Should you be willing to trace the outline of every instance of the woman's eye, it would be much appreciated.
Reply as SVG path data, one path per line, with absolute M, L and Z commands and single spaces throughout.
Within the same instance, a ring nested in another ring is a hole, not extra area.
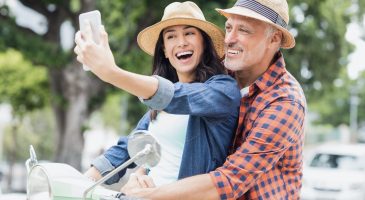
M 186 35 L 194 35 L 194 32 L 187 32 Z
M 169 35 L 165 38 L 170 39 L 171 39 L 175 36 L 172 35 Z

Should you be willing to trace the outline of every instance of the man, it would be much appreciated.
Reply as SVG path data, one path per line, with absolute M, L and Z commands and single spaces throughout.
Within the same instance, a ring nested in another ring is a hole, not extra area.
M 302 173 L 302 152 L 304 137 L 303 129 L 306 105 L 304 94 L 299 84 L 291 74 L 286 70 L 283 56 L 279 48 L 292 48 L 295 44 L 294 38 L 286 28 L 289 20 L 287 0 L 238 0 L 232 8 L 216 10 L 227 18 L 225 43 L 226 47 L 226 53 L 225 66 L 234 73 L 241 88 L 241 98 L 240 116 L 232 153 L 227 159 L 223 166 L 208 174 L 199 175 L 187 178 L 165 186 L 154 188 L 134 189 L 125 192 L 129 195 L 143 197 L 151 199 L 288 199 L 299 199 Z

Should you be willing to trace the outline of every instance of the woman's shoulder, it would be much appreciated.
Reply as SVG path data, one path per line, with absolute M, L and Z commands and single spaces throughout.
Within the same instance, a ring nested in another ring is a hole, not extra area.
M 218 74 L 220 75 L 215 75 L 209 78 L 205 83 L 210 85 L 214 85 L 221 86 L 232 89 L 238 89 L 238 85 L 236 81 L 232 76 L 224 74 Z
M 215 75 L 209 78 L 206 82 L 216 82 L 220 81 L 229 82 L 236 83 L 236 81 L 232 76 L 224 74 L 217 74 L 219 75 Z
M 236 81 L 232 76 L 223 74 L 219 74 L 221 75 L 215 75 L 208 79 L 205 83 L 216 90 L 224 91 L 223 92 L 223 93 L 230 96 L 235 97 L 235 99 L 239 99 L 241 98 L 240 96 L 239 87 Z

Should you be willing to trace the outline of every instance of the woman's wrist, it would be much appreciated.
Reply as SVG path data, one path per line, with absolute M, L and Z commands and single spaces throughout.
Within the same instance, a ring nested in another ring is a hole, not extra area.
M 94 167 L 92 167 L 88 169 L 84 174 L 87 178 L 93 181 L 96 181 L 102 178 L 102 176 L 98 170 Z
M 115 85 L 116 81 L 120 80 L 121 77 L 122 79 L 122 69 L 120 68 L 115 64 L 111 65 L 113 66 L 107 67 L 107 69 L 102 70 L 102 77 L 99 76 L 103 81 L 111 84 Z

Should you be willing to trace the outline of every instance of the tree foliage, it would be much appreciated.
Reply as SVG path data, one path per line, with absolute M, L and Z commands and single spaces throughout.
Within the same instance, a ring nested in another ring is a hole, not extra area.
M 30 111 L 41 108 L 48 104 L 48 100 L 49 96 L 46 89 L 48 88 L 48 78 L 47 73 L 45 69 L 39 66 L 35 66 L 31 63 L 23 58 L 22 54 L 14 50 L 10 49 L 4 53 L 0 55 L 0 101 L 5 102 L 11 105 L 13 109 L 13 114 L 17 116 L 21 116 Z
M 52 160 L 54 151 L 55 151 L 54 146 L 55 135 L 53 134 L 54 130 L 54 122 L 53 116 L 50 109 L 40 109 L 26 113 L 21 120 L 21 122 L 14 121 L 5 128 L 4 133 L 4 139 L 3 144 L 4 154 L 7 160 L 12 160 L 22 162 L 29 158 L 29 145 L 33 145 L 36 151 L 38 158 L 44 160 Z
M 80 169 L 81 154 L 83 147 L 83 130 L 84 124 L 92 110 L 99 107 L 105 98 L 106 90 L 106 85 L 92 75 L 89 75 L 83 71 L 73 55 L 72 51 L 63 49 L 61 43 L 61 26 L 68 20 L 76 30 L 77 26 L 78 14 L 87 10 L 95 9 L 95 1 L 40 1 L 36 1 L 20 0 L 22 4 L 36 12 L 46 19 L 46 31 L 40 34 L 36 32 L 30 27 L 25 27 L 17 24 L 15 18 L 12 14 L 11 10 L 6 6 L 2 6 L 0 10 L 0 24 L 2 28 L 0 30 L 0 50 L 4 50 L 7 48 L 13 48 L 22 53 L 25 59 L 34 65 L 38 65 L 42 66 L 47 75 L 48 81 L 48 87 L 42 91 L 50 98 L 50 104 L 53 109 L 56 122 L 56 127 L 55 131 L 57 139 L 55 161 L 68 163 Z M 23 92 L 20 101 L 9 101 L 15 109 L 22 108 L 23 103 L 32 98 L 32 93 Z M 4 97 L 9 99 L 14 98 L 12 94 L 8 92 Z M 19 88 L 12 88 L 12 92 L 19 93 Z M 4 63 L 7 65 L 5 56 Z
M 327 0 L 317 1 L 313 0 L 301 1 L 296 0 L 292 1 L 288 1 L 291 6 L 291 31 L 296 34 L 296 41 L 297 45 L 293 49 L 286 51 L 286 60 L 289 69 L 301 83 L 303 85 L 309 101 L 315 101 L 318 95 L 322 95 L 327 92 L 332 86 L 333 82 L 338 76 L 341 68 L 345 68 L 348 62 L 347 56 L 353 48 L 345 39 L 346 26 L 350 21 L 351 16 L 355 14 L 348 12 L 349 8 L 353 5 L 351 1 L 332 0 Z
M 124 116 L 129 122 L 129 128 L 133 128 L 138 120 L 146 110 L 135 97 L 130 96 L 100 81 L 93 75 L 82 70 L 71 49 L 63 49 L 61 43 L 61 27 L 65 22 L 69 22 L 74 30 L 78 30 L 78 14 L 95 9 L 100 9 L 102 16 L 102 21 L 109 35 L 109 42 L 116 59 L 117 65 L 128 70 L 144 74 L 151 74 L 152 58 L 139 49 L 136 40 L 138 32 L 144 28 L 160 21 L 165 6 L 174 1 L 168 0 L 157 1 L 145 0 L 131 1 L 127 0 L 113 1 L 71 0 L 67 1 L 55 0 L 18 0 L 25 6 L 38 13 L 46 19 L 46 28 L 44 33 L 36 33 L 33 29 L 17 24 L 14 16 L 6 5 L 2 5 L 0 9 L 0 51 L 7 52 L 0 58 L 0 62 L 4 67 L 0 68 L 1 93 L 0 100 L 11 103 L 16 112 L 23 113 L 48 105 L 52 106 L 55 122 L 55 137 L 57 141 L 55 155 L 57 161 L 71 164 L 79 168 L 83 143 L 83 131 L 90 113 L 101 108 L 104 113 L 113 113 L 114 118 L 110 116 L 105 118 L 108 126 L 117 126 L 119 117 Z M 344 1 L 338 0 L 309 0 L 305 1 L 289 0 L 291 24 L 291 31 L 295 34 L 297 44 L 294 49 L 284 51 L 288 69 L 303 85 L 309 103 L 322 114 L 322 119 L 330 119 L 336 111 L 330 107 L 332 103 L 337 101 L 331 95 L 337 95 L 337 99 L 346 99 L 346 94 L 337 90 L 346 88 L 333 87 L 334 80 L 346 78 L 343 72 L 347 62 L 347 56 L 353 48 L 344 38 L 346 26 L 356 15 L 359 22 L 364 11 L 365 0 Z M 234 4 L 235 0 L 216 0 L 212 1 L 196 0 L 195 2 L 201 7 L 207 19 L 221 27 L 224 26 L 225 18 L 217 13 L 213 8 L 228 8 Z M 102 106 L 105 100 L 121 112 L 110 112 L 114 107 Z M 352 11 L 353 2 L 359 7 L 356 11 Z M 119 103 L 120 99 L 128 99 L 128 103 Z M 344 100 L 342 112 L 346 109 L 346 101 Z M 16 50 L 7 51 L 8 47 Z M 20 61 L 20 56 L 26 60 Z M 107 98 L 110 94 L 115 97 Z M 21 63 L 10 64 L 17 61 Z M 27 66 L 24 70 L 21 66 Z M 337 118 L 329 121 L 334 122 Z M 11 76 L 7 74 L 17 74 Z
M 327 92 L 323 95 L 316 101 L 311 101 L 310 108 L 314 110 L 320 114 L 317 120 L 314 122 L 324 124 L 330 124 L 336 126 L 343 124 L 350 125 L 350 105 L 355 106 L 358 111 L 357 115 L 357 119 L 360 123 L 365 121 L 365 113 L 361 111 L 365 110 L 365 90 L 363 89 L 365 86 L 365 72 L 362 72 L 358 78 L 359 79 L 352 80 L 348 77 L 345 69 L 343 69 L 341 74 L 339 78 L 334 81 L 334 84 L 330 91 Z
M 292 50 L 287 51 L 287 60 L 289 68 L 298 79 L 304 87 L 311 111 L 315 112 L 320 115 L 315 122 L 325 124 L 330 124 L 334 126 L 345 124 L 349 125 L 350 113 L 350 104 L 351 92 L 358 83 L 364 82 L 364 75 L 359 76 L 357 80 L 350 80 L 346 69 L 348 62 L 348 56 L 355 48 L 345 40 L 346 27 L 350 22 L 363 24 L 365 0 L 343 1 L 336 0 L 310 1 L 303 1 L 289 1 L 292 7 L 291 18 L 291 25 L 297 34 L 296 39 L 297 43 L 296 47 Z M 364 94 L 363 89 L 358 89 L 359 97 L 359 111 L 363 110 Z M 358 121 L 364 121 L 365 117 L 362 112 L 358 112 Z M 365 35 L 365 30 L 361 25 L 363 33 Z

